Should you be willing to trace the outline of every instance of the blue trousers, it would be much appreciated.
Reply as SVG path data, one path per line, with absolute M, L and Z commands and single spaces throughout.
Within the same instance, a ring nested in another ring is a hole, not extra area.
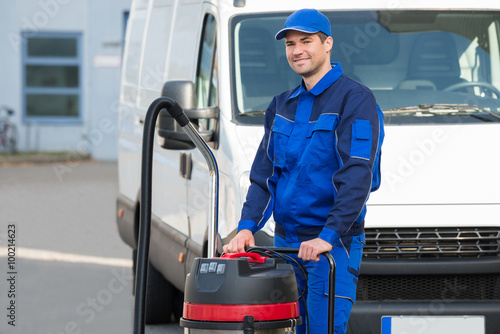
M 335 301 L 335 311 L 334 315 L 335 323 L 335 334 L 345 334 L 347 329 L 347 324 L 355 299 L 357 282 L 358 278 L 363 246 L 365 242 L 365 237 L 363 233 L 362 235 L 343 238 L 333 247 L 331 253 L 335 260 L 336 268 Z M 307 333 L 307 322 L 309 322 L 309 334 L 327 334 L 328 312 L 328 289 L 329 267 L 328 262 L 324 256 L 320 256 L 320 261 L 316 262 L 312 261 L 305 261 L 298 259 L 296 255 L 289 255 L 295 258 L 303 268 L 307 276 L 307 292 L 305 296 L 307 307 L 307 314 L 306 312 L 303 301 L 299 301 L 300 312 L 303 322 L 297 329 L 297 334 L 303 334 Z M 299 247 L 301 242 L 288 242 L 275 234 L 275 245 L 278 247 Z M 303 275 L 300 269 L 294 263 L 294 268 L 298 286 L 303 291 L 306 283 Z

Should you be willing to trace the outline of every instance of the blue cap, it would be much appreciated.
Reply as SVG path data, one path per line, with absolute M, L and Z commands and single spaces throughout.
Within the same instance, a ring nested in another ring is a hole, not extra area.
M 308 33 L 314 33 L 321 32 L 327 35 L 327 36 L 331 36 L 330 22 L 327 17 L 315 9 L 302 9 L 295 12 L 288 17 L 285 23 L 284 28 L 277 33 L 275 37 L 278 41 L 282 39 L 286 36 L 287 31 L 292 30 Z

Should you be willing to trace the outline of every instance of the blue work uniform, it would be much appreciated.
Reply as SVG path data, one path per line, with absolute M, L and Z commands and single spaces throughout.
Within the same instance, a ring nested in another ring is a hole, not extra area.
M 332 253 L 336 262 L 336 309 L 335 313 L 336 333 L 344 333 L 352 305 L 355 301 L 356 288 L 364 241 L 364 221 L 366 213 L 366 203 L 370 193 L 380 186 L 380 150 L 384 135 L 382 113 L 372 93 L 367 87 L 344 75 L 340 63 L 332 63 L 332 69 L 308 92 L 303 83 L 298 87 L 275 96 L 266 111 L 265 120 L 265 132 L 253 163 L 250 175 L 251 183 L 237 230 L 248 229 L 254 233 L 261 229 L 272 214 L 276 223 L 275 232 L 275 246 L 299 247 L 301 242 L 319 237 L 333 245 Z M 326 333 L 328 281 L 328 264 L 322 256 L 320 262 L 301 261 L 308 274 L 308 294 L 307 299 L 310 333 Z M 299 285 L 304 284 L 301 273 L 296 275 Z

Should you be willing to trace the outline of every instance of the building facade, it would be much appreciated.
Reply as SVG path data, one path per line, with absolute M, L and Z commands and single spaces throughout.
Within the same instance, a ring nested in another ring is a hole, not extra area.
M 118 101 L 119 100 L 122 52 L 130 0 L 23 0 L 19 1 L 0 1 L 0 49 L 4 51 L 0 55 L 1 76 L 0 85 L 0 104 L 13 109 L 16 113 L 10 118 L 17 126 L 17 150 L 39 152 L 64 151 L 79 155 L 90 155 L 94 158 L 104 160 L 115 160 L 117 155 Z

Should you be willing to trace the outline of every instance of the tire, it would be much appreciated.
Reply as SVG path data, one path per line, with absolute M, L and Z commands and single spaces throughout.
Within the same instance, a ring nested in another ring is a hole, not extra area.
M 146 314 L 145 318 L 146 324 L 165 324 L 171 322 L 173 309 L 176 297 L 176 290 L 174 286 L 164 278 L 162 274 L 149 262 L 148 272 L 146 298 Z M 134 278 L 133 293 L 135 289 L 135 279 L 137 251 L 135 248 L 133 251 L 133 266 Z
M 173 318 L 174 322 L 178 323 L 183 314 L 184 297 L 184 293 L 176 288 L 175 295 L 173 309 Z

